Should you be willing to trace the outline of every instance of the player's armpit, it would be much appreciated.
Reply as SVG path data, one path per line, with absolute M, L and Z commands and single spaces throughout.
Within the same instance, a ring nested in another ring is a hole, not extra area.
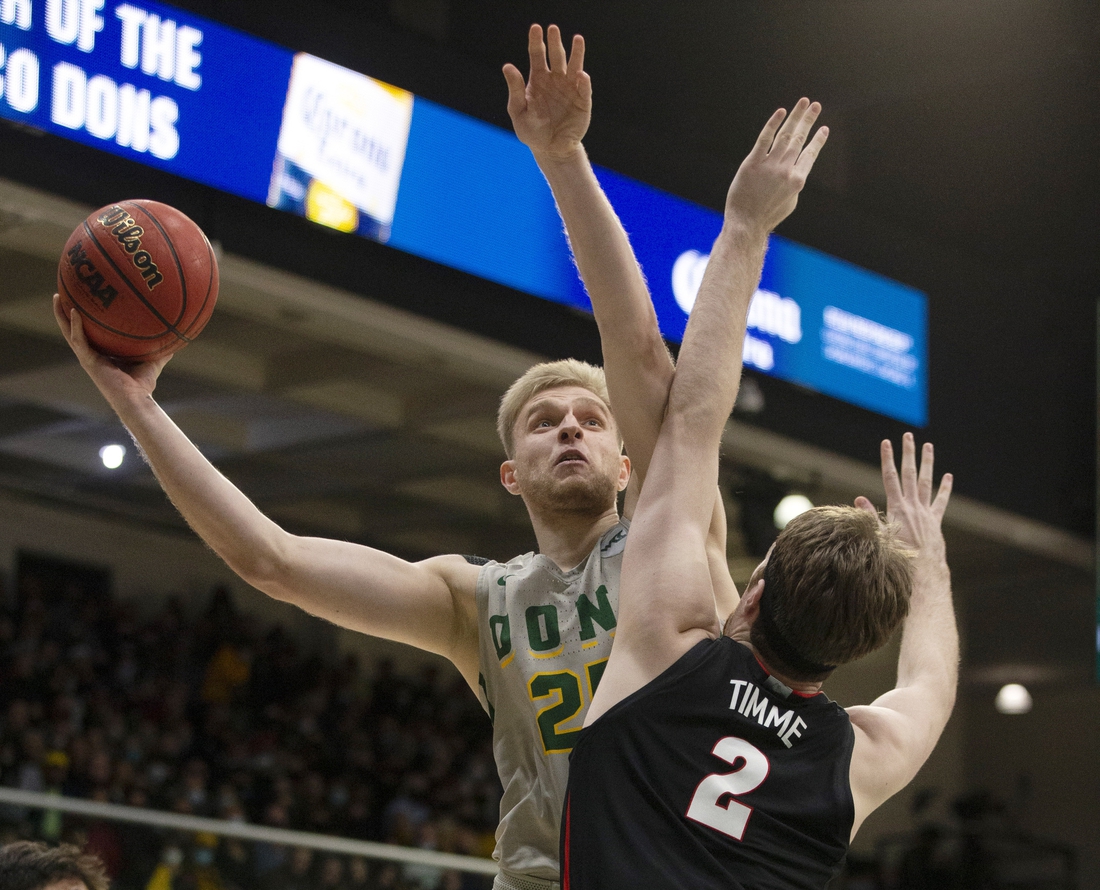
M 723 624 L 739 603 L 740 597 L 736 586 L 730 574 L 727 552 L 727 519 L 720 489 L 717 493 L 706 545 L 707 554 L 714 594 L 716 612 L 719 623 Z

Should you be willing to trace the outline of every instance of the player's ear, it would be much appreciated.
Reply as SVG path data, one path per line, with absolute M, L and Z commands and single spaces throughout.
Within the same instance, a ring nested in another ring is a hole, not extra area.
M 620 469 L 618 481 L 617 490 L 621 491 L 625 490 L 630 481 L 631 469 L 630 459 L 625 454 L 620 457 Z
M 515 463 L 513 460 L 505 460 L 500 467 L 500 479 L 503 486 L 509 493 L 517 496 L 521 494 L 520 486 L 516 478 Z
M 750 620 L 754 620 L 759 612 L 759 603 L 765 587 L 765 582 L 763 577 L 758 577 L 741 596 L 741 604 L 744 616 Z

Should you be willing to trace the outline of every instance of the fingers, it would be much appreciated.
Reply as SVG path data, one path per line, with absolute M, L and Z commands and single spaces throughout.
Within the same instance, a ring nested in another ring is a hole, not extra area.
M 824 126 L 819 128 L 807 146 L 803 149 L 796 162 L 795 169 L 805 177 L 809 174 L 822 148 L 827 140 L 829 133 L 829 128 Z
M 798 101 L 788 116 L 784 109 L 777 110 L 768 121 L 757 140 L 753 153 L 792 164 L 794 171 L 805 181 L 829 135 L 828 127 L 821 127 L 807 143 L 807 139 L 822 110 L 821 105 L 804 97 Z
M 71 323 L 69 318 L 62 308 L 59 294 L 54 294 L 52 298 L 52 308 L 55 319 L 61 331 L 67 340 L 69 340 Z
M 909 495 L 917 490 L 917 475 L 915 451 L 915 441 L 913 435 L 907 432 L 903 435 L 902 446 L 901 478 L 902 490 L 905 495 Z
M 881 468 L 884 488 L 887 498 L 889 512 L 891 505 L 902 498 L 902 488 L 895 463 L 892 443 L 888 439 L 882 441 L 880 448 Z
M 753 150 L 756 153 L 767 155 L 771 148 L 775 140 L 778 131 L 787 114 L 785 109 L 780 108 L 773 113 L 759 135 Z
M 522 74 L 512 63 L 506 63 L 502 69 L 508 88 L 508 100 L 507 109 L 510 115 L 514 117 L 526 107 L 526 84 Z
M 921 504 L 931 503 L 932 497 L 934 453 L 932 443 L 927 442 L 923 444 L 917 484 L 917 491 Z
M 80 351 L 88 348 L 82 325 L 82 320 L 79 313 L 75 307 L 70 307 L 67 311 L 59 295 L 53 294 L 53 309 L 55 318 L 62 333 L 68 343 L 79 355 Z
M 780 133 L 778 139 L 785 149 L 787 158 L 794 157 L 795 169 L 805 169 L 808 173 L 807 163 L 811 167 L 822 142 L 815 147 L 813 156 L 809 158 L 803 165 L 799 166 L 809 134 L 821 111 L 821 105 L 803 98 L 796 107 L 796 112 L 787 123 L 791 129 L 788 137 L 784 139 L 784 133 Z
M 557 73 L 563 73 L 567 70 L 568 64 L 560 30 L 557 25 L 548 25 L 546 44 L 550 70 Z
M 949 473 L 943 475 L 934 499 L 932 495 L 934 480 L 934 449 L 932 443 L 927 442 L 923 444 L 919 471 L 917 466 L 915 441 L 912 433 L 904 433 L 902 445 L 903 449 L 900 478 L 894 464 L 892 444 L 888 440 L 884 440 L 881 447 L 883 480 L 889 503 L 893 503 L 903 498 L 911 498 L 921 505 L 929 505 L 940 519 L 944 515 L 953 487 L 953 476 Z
M 570 77 L 576 77 L 583 71 L 585 47 L 584 38 L 578 34 L 573 37 L 571 50 L 568 62 L 567 73 Z
M 536 71 L 543 72 L 550 70 L 547 61 L 546 48 L 543 38 L 542 26 L 534 23 L 529 30 L 528 51 L 529 51 L 530 71 L 533 75 Z
M 855 507 L 857 508 L 877 515 L 878 512 L 873 503 L 867 498 L 863 496 L 858 496 L 854 502 Z
M 562 39 L 561 30 L 557 25 L 548 25 L 544 41 L 542 27 L 536 23 L 529 28 L 528 43 L 530 74 L 554 72 L 576 77 L 583 72 L 585 48 L 583 36 L 577 34 L 573 38 L 570 54 L 567 56 Z M 517 83 L 525 86 L 522 75 L 514 65 L 508 64 L 504 66 L 504 73 L 509 86 L 510 94 L 514 93 Z
M 820 115 L 822 107 L 819 102 L 802 99 L 799 104 L 806 103 L 799 119 L 794 127 L 793 142 L 800 146 L 806 143 L 809 136 L 810 131 Z
M 791 113 L 777 134 L 772 151 L 788 152 L 793 151 L 796 156 L 805 142 L 810 129 L 822 109 L 818 102 L 811 103 L 807 98 L 801 98 L 796 104 Z
M 941 479 L 940 485 L 935 500 L 931 503 L 931 508 L 937 517 L 942 519 L 949 501 L 953 486 L 953 475 L 949 473 L 945 473 Z

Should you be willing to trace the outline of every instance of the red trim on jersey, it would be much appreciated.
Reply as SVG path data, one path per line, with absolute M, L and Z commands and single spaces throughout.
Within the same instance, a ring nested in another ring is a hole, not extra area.
M 816 692 L 802 692 L 791 688 L 791 694 L 807 699 L 812 698 L 821 693 L 820 689 Z M 755 651 L 752 651 L 753 656 L 762 670 L 769 676 L 772 676 L 772 672 L 768 666 L 763 663 Z
M 570 805 L 571 801 L 569 795 L 566 796 L 566 808 L 564 838 L 564 844 L 562 868 L 562 880 L 561 884 L 562 890 L 569 890 L 570 882 L 570 871 L 569 867 L 570 857 Z

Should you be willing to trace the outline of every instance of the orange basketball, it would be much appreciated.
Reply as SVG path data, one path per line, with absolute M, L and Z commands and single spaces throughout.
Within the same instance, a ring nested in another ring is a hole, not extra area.
M 208 322 L 216 303 L 219 281 L 217 262 L 210 244 L 201 229 L 185 215 L 171 206 L 148 200 L 131 200 L 114 203 L 92 213 L 73 231 L 66 244 L 58 267 L 58 291 L 66 314 L 74 307 L 81 313 L 85 334 L 92 347 L 106 355 L 128 361 L 150 361 L 173 353 L 195 338 Z

